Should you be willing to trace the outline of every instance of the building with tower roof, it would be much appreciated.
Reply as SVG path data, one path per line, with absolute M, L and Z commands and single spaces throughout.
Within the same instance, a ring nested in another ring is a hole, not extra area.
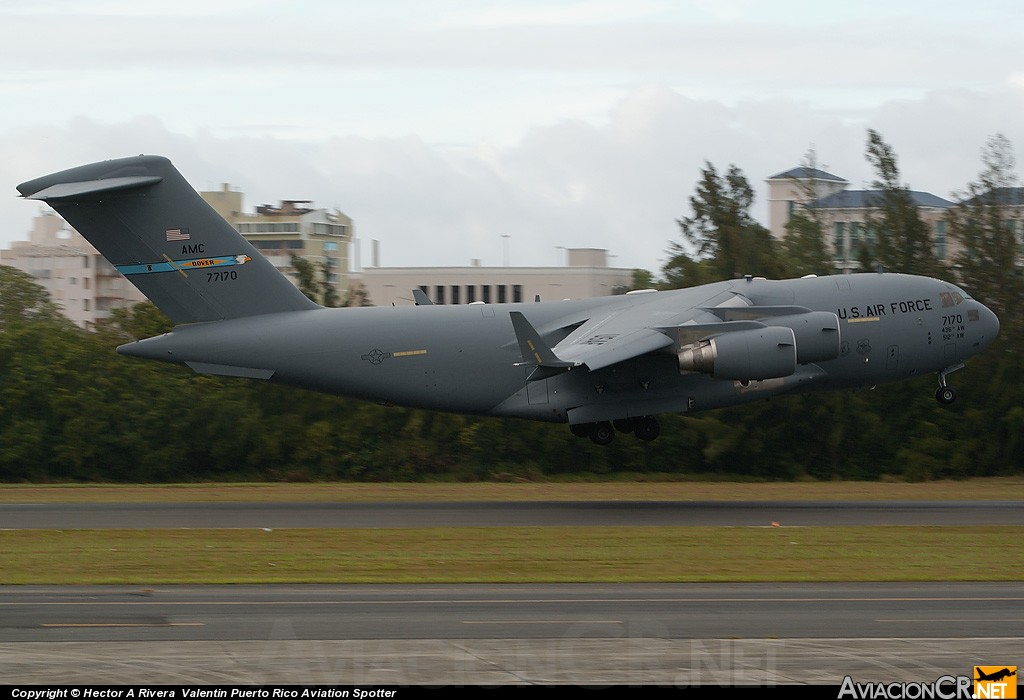
M 872 250 L 880 233 L 872 228 L 871 221 L 879 215 L 882 190 L 848 190 L 849 181 L 817 168 L 797 167 L 767 178 L 769 206 L 769 229 L 774 239 L 778 240 L 786 237 L 788 224 L 796 212 L 802 210 L 821 223 L 826 236 L 826 247 L 830 252 L 836 271 L 847 273 L 859 270 L 863 250 Z M 909 195 L 921 218 L 930 231 L 935 255 L 941 260 L 950 260 L 956 251 L 947 237 L 946 212 L 954 205 L 951 201 L 927 192 L 909 191 Z

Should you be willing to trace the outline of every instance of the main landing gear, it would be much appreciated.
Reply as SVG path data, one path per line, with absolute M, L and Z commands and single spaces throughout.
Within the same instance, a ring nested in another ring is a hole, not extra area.
M 957 397 L 956 390 L 947 384 L 947 375 L 965 366 L 962 363 L 957 365 L 946 368 L 939 372 L 939 386 L 935 393 L 935 398 L 940 404 L 949 405 L 955 402 Z
M 643 416 L 632 418 L 570 425 L 571 432 L 578 437 L 588 437 L 597 445 L 609 445 L 614 439 L 616 432 L 627 433 L 632 432 L 638 439 L 646 441 L 654 440 L 660 433 L 660 426 L 655 416 Z

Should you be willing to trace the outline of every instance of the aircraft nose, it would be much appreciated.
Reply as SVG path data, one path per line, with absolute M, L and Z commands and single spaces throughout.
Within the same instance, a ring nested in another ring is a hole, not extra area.
M 978 322 L 975 345 L 979 350 L 986 347 L 994 341 L 998 334 L 1000 329 L 1000 323 L 998 317 L 989 308 L 982 304 L 978 304 L 978 313 L 979 317 Z

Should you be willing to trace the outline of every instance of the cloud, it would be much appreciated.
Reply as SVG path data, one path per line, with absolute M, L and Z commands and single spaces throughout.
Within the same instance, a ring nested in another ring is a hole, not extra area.
M 753 215 L 765 219 L 764 179 L 797 164 L 811 145 L 823 166 L 858 188 L 874 179 L 864 156 L 867 127 L 877 128 L 897 152 L 904 182 L 944 197 L 968 183 L 980 169 L 980 150 L 989 136 L 1001 131 L 1020 149 L 1024 128 L 1015 117 L 1024 112 L 1024 89 L 1008 88 L 991 91 L 950 90 L 931 92 L 922 98 L 888 102 L 857 120 L 790 99 L 744 100 L 732 105 L 693 97 L 653 83 L 627 92 L 598 123 L 572 119 L 530 129 L 512 144 L 434 145 L 417 136 L 369 138 L 352 134 L 305 140 L 219 134 L 205 129 L 186 134 L 151 116 L 113 122 L 74 117 L 59 127 L 51 124 L 0 131 L 0 176 L 11 196 L 0 199 L 0 239 L 22 239 L 40 205 L 16 199 L 13 187 L 21 181 L 81 163 L 142 153 L 168 155 L 196 189 L 217 189 L 224 181 L 245 192 L 247 208 L 284 199 L 313 199 L 319 206 L 336 207 L 353 217 L 359 238 L 380 240 L 384 265 L 460 265 L 477 258 L 491 265 L 503 262 L 503 236 L 508 236 L 509 258 L 513 265 L 553 265 L 561 260 L 560 246 L 609 248 L 615 265 L 658 269 L 670 241 L 679 237 L 675 219 L 689 213 L 688 200 L 706 160 L 722 169 L 734 163 L 744 172 L 758 196 Z

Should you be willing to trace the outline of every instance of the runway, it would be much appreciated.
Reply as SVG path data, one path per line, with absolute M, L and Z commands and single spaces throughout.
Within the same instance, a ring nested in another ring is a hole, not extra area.
M 186 684 L 589 685 L 736 685 L 839 684 L 846 674 L 861 682 L 927 682 L 945 674 L 970 674 L 974 665 L 1016 665 L 1024 658 L 1024 582 L 911 584 L 665 584 L 265 586 L 0 586 L 0 674 L 6 684 Z M 916 525 L 1024 525 L 1024 509 L 1019 502 L 592 502 L 564 503 L 169 503 L 0 505 L 0 529 L 155 528 L 348 528 L 645 525 L 705 526 Z M 1008 556 L 1019 556 L 1020 547 L 1008 541 Z
M 1018 501 L 789 501 L 785 502 L 649 501 L 589 501 L 585 502 L 351 503 L 76 503 L 0 504 L 0 529 L 241 528 L 394 528 L 545 526 L 767 526 L 774 522 L 790 526 L 881 525 L 1024 525 L 1024 504 Z
M 777 684 L 806 683 L 838 684 L 848 674 L 865 681 L 926 681 L 943 674 L 970 674 L 973 664 L 1017 664 L 1024 652 L 1024 583 L 1003 584 L 729 584 L 354 586 L 185 586 L 148 589 L 119 587 L 0 587 L 0 651 L 6 683 L 309 683 L 444 685 L 573 683 L 577 685 L 735 683 Z

